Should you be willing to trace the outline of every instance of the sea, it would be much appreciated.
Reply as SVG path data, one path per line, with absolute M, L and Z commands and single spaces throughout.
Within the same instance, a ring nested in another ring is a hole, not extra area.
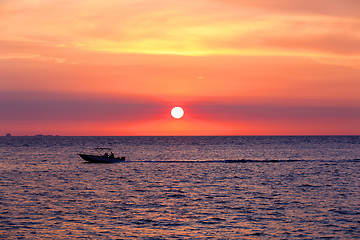
M 0 137 L 0 239 L 360 239 L 360 136 L 212 136 L 88 137 L 37 136 Z M 96 147 L 110 147 L 116 156 L 125 157 L 125 162 L 106 164 L 85 163 L 77 154 L 91 152 Z

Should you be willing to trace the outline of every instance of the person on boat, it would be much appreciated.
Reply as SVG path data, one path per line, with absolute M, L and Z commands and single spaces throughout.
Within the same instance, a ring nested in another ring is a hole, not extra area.
M 108 157 L 108 153 L 105 153 L 104 156 L 107 157 Z
M 114 158 L 114 156 L 113 152 L 111 152 L 109 158 Z

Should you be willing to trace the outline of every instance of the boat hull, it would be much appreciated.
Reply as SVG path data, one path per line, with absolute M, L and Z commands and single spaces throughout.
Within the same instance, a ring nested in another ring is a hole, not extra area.
M 102 156 L 93 155 L 83 154 L 78 154 L 80 157 L 86 161 L 90 162 L 99 163 L 110 163 L 121 162 L 125 161 L 125 157 L 117 158 L 113 158 Z

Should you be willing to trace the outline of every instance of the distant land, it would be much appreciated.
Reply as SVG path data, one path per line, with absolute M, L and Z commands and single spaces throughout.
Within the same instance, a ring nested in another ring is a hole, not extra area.
M 41 134 L 32 135 L 35 137 L 55 137 L 53 136 L 57 137 L 60 135 L 47 135 Z M 8 137 L 12 137 L 13 136 L 9 133 L 8 133 L 4 136 Z M 27 137 L 29 135 L 23 135 Z
M 52 137 L 55 135 L 50 135 L 49 135 L 38 134 L 33 136 L 37 137 Z M 54 136 L 58 136 L 60 135 L 56 135 Z

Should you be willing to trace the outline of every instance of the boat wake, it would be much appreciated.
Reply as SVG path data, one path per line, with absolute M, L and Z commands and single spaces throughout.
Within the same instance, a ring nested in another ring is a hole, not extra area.
M 290 162 L 288 163 L 295 162 L 360 162 L 360 159 L 329 160 L 313 159 L 315 160 L 297 159 L 264 159 L 266 160 L 258 159 L 259 160 L 253 159 L 235 159 L 233 160 L 131 160 L 127 160 L 126 163 L 283 163 Z

